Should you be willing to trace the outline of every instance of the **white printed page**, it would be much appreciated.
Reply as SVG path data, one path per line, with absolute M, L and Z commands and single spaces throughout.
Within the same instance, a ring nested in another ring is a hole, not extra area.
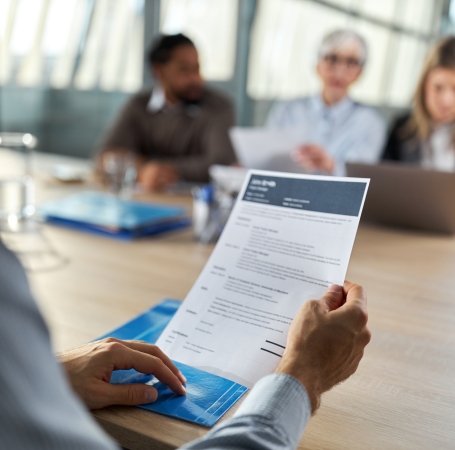
M 369 181 L 365 179 L 322 177 L 259 171 L 250 171 L 227 224 L 208 262 L 180 308 L 160 337 L 157 343 L 163 351 L 176 361 L 216 374 L 251 388 L 259 379 L 275 370 L 283 353 L 290 323 L 304 302 L 321 296 L 332 283 L 343 285 Z

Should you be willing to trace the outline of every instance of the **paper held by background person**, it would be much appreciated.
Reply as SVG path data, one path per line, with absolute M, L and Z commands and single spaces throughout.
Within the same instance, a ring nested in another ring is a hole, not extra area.
M 251 388 L 260 378 L 274 371 L 284 351 L 289 325 L 304 301 L 321 297 L 332 283 L 343 285 L 369 181 L 368 179 L 353 179 L 291 174 L 261 171 L 250 171 L 223 233 L 208 262 L 180 308 L 156 343 L 174 360 L 226 378 Z
M 297 162 L 292 159 L 294 153 L 302 142 L 300 130 L 291 128 L 279 129 L 232 127 L 229 132 L 230 138 L 235 151 L 238 162 L 244 167 L 252 169 L 280 171 L 294 173 L 305 173 L 305 171 Z

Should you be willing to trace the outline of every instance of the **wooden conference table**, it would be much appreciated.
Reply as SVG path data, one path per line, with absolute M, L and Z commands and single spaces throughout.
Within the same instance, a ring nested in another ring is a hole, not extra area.
M 346 382 L 324 395 L 321 408 L 309 424 L 300 445 L 299 449 L 455 449 L 455 238 L 362 225 L 359 230 L 349 268 L 348 279 L 364 285 L 368 293 L 370 324 L 373 337 L 357 373 Z M 30 273 L 34 291 L 52 332 L 55 350 L 63 350 L 89 341 L 126 321 L 166 297 L 183 299 L 206 262 L 212 247 L 195 243 L 189 230 L 147 240 L 125 243 L 53 227 L 45 226 L 42 233 L 67 263 L 55 270 Z M 111 407 L 93 412 L 94 417 L 123 446 L 130 449 L 175 448 L 206 433 L 206 428 L 168 418 L 133 407 Z M 37 200 L 59 197 L 76 190 L 90 189 L 94 186 L 64 186 L 53 180 L 43 171 L 39 171 Z M 157 195 L 148 198 L 160 202 L 190 205 L 190 197 Z

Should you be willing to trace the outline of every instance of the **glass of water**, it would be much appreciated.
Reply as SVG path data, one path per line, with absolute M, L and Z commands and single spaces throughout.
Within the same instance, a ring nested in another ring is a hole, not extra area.
M 36 137 L 28 133 L 0 133 L 0 143 L 1 153 L 0 157 L 3 162 L 0 172 L 0 220 L 11 225 L 17 224 L 21 221 L 32 217 L 35 213 L 34 188 L 34 181 L 32 176 L 31 163 L 31 154 L 37 143 Z
M 105 181 L 110 192 L 121 198 L 130 198 L 134 190 L 137 174 L 137 157 L 133 152 L 113 151 L 112 152 L 108 152 L 102 156 L 102 167 L 104 174 Z

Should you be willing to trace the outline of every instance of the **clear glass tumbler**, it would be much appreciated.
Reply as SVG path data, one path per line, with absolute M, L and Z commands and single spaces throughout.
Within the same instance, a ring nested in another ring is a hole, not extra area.
M 35 196 L 34 181 L 32 176 L 31 159 L 32 150 L 37 146 L 37 138 L 28 133 L 0 133 L 0 148 L 2 149 L 0 155 L 0 178 L 0 220 L 6 221 L 12 225 L 21 221 L 32 217 L 35 212 Z
M 131 152 L 108 152 L 102 156 L 102 168 L 104 173 L 105 181 L 110 192 L 114 194 L 118 197 L 127 199 L 131 197 L 136 183 L 137 171 L 137 158 L 135 154 Z

